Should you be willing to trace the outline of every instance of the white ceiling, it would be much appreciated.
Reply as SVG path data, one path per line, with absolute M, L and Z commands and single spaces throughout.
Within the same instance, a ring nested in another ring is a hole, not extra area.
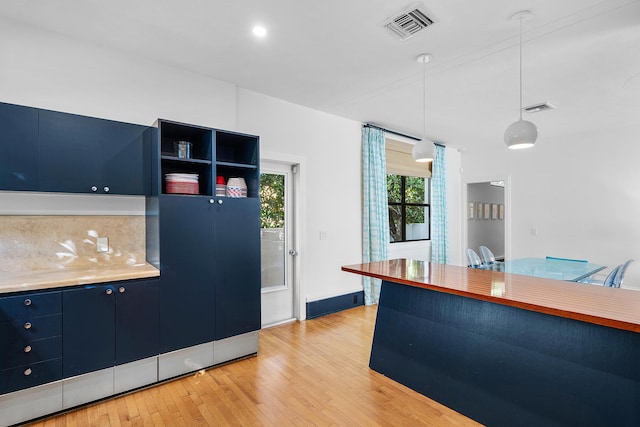
M 524 116 L 538 125 L 542 144 L 546 137 L 640 124 L 640 0 L 424 0 L 420 3 L 436 23 L 409 40 L 401 41 L 391 36 L 380 24 L 414 2 L 408 0 L 72 0 L 2 0 L 0 16 L 213 77 L 241 87 L 354 120 L 373 123 L 411 135 L 422 136 L 422 65 L 415 61 L 417 54 L 432 53 L 433 61 L 427 65 L 427 136 L 459 149 L 501 144 L 505 128 L 518 118 L 518 23 L 508 19 L 515 13 L 528 8 L 534 17 L 523 25 L 523 105 L 549 101 L 558 109 Z M 268 28 L 267 38 L 257 40 L 250 31 L 257 22 Z

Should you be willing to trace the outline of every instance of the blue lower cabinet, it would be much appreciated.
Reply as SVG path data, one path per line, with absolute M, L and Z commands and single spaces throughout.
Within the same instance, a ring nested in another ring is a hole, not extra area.
M 55 359 L 37 362 L 22 366 L 15 367 L 8 369 L 0 370 L 0 395 L 40 385 L 59 380 L 62 378 L 62 358 Z
M 158 279 L 136 281 L 116 282 L 109 284 L 86 286 L 63 291 L 63 376 L 66 378 L 130 362 L 158 354 L 159 343 L 158 320 Z
M 116 310 L 116 352 L 115 357 L 116 365 L 119 365 L 149 357 L 159 355 L 159 280 L 154 279 L 127 283 L 122 283 L 117 287 Z
M 224 203 L 216 205 L 214 236 L 215 302 L 215 339 L 219 340 L 261 329 L 261 289 L 259 200 L 255 198 L 227 198 Z
M 171 195 L 159 197 L 161 255 L 160 328 L 161 354 L 213 341 L 214 337 L 214 321 L 215 297 L 213 259 L 213 236 L 214 204 L 209 203 L 209 197 Z
M 0 394 L 6 393 L 62 379 L 61 361 L 62 353 L 61 325 L 62 321 L 61 291 L 51 291 L 49 292 L 32 292 L 0 297 Z
M 63 376 L 66 378 L 113 366 L 115 359 L 115 301 L 116 297 L 113 285 L 91 285 L 63 291 Z

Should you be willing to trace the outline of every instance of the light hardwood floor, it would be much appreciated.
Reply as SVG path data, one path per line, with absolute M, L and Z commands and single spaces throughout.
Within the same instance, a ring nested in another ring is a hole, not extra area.
M 32 424 L 39 427 L 102 426 L 394 426 L 475 426 L 479 424 L 369 369 L 368 364 L 376 312 L 376 307 L 359 307 L 311 320 L 276 326 L 259 332 L 259 355 L 85 407 Z

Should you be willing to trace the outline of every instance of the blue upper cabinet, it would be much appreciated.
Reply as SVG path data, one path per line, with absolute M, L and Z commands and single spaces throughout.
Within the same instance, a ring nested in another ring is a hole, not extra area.
M 0 140 L 0 190 L 27 190 L 36 191 L 38 187 L 38 109 L 1 103 L 0 104 L 0 127 L 2 131 L 2 136 Z
M 150 192 L 149 149 L 149 135 L 146 131 L 149 127 L 45 110 L 39 110 L 39 190 L 76 193 L 144 195 Z

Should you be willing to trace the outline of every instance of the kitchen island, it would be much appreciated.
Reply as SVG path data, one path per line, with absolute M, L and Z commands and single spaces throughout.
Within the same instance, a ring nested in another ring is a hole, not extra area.
M 383 280 L 370 361 L 371 368 L 469 417 L 490 426 L 537 425 L 599 425 L 636 426 L 640 424 L 640 292 L 445 265 L 401 259 L 345 266 L 341 270 Z

